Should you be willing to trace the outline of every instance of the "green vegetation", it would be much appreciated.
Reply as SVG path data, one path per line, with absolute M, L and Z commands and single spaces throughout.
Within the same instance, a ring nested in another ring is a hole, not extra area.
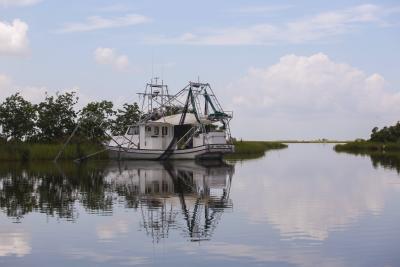
M 234 142 L 235 148 L 235 153 L 226 156 L 225 158 L 228 159 L 244 159 L 257 158 L 263 156 L 264 156 L 265 152 L 269 150 L 287 148 L 287 145 L 282 143 L 277 142 L 259 141 L 236 141 Z
M 76 109 L 77 99 L 75 92 L 62 94 L 58 93 L 54 96 L 46 95 L 44 100 L 38 104 L 30 103 L 17 93 L 6 98 L 4 102 L 0 104 L 0 161 L 20 161 L 43 160 L 53 160 L 67 139 L 78 125 L 80 126 L 74 137 L 64 151 L 60 159 L 77 159 L 102 150 L 102 142 L 108 139 L 107 131 L 116 134 L 123 134 L 129 125 L 136 123 L 141 115 L 137 103 L 123 105 L 122 109 L 114 110 L 113 103 L 109 101 L 91 102 L 80 110 Z M 96 154 L 95 159 L 102 159 L 106 157 L 106 153 Z
M 350 141 L 334 140 L 322 139 L 318 139 L 316 140 L 279 140 L 274 142 L 285 143 L 315 143 L 319 144 L 330 143 L 336 144 L 334 143 L 346 143 Z
M 344 144 L 339 144 L 334 147 L 335 151 L 340 152 L 351 152 L 362 153 L 383 152 L 400 152 L 400 143 L 383 143 L 367 141 L 353 141 L 355 142 L 351 142 Z
M 384 127 L 380 131 L 378 127 L 374 127 L 372 130 L 371 136 L 370 137 L 370 141 L 374 142 L 391 143 L 400 143 L 400 122 L 397 122 L 394 126 Z
M 55 144 L 25 143 L 21 142 L 19 143 L 8 143 L 0 144 L 0 161 L 18 161 L 22 162 L 31 161 L 44 161 L 53 160 L 62 147 L 62 144 Z M 67 146 L 60 158 L 62 160 L 72 160 L 84 157 L 88 155 L 102 150 L 102 146 L 98 144 L 94 144 L 86 143 L 82 144 L 76 143 Z M 103 152 L 98 154 L 93 157 L 95 159 L 107 159 L 107 153 Z
M 374 143 L 363 141 L 365 142 L 352 142 L 347 144 L 334 146 L 335 151 L 339 153 L 349 153 L 354 155 L 366 157 L 370 157 L 372 163 L 375 168 L 379 166 L 386 168 L 395 169 L 400 174 L 400 144 L 388 144 Z
M 1 130 L 0 139 L 6 142 L 53 143 L 58 143 L 64 140 L 71 134 L 78 124 L 80 125 L 79 130 L 76 135 L 89 142 L 100 142 L 108 138 L 106 131 L 110 131 L 114 134 L 121 134 L 125 132 L 128 126 L 133 124 L 138 121 L 141 115 L 137 103 L 129 104 L 124 104 L 122 109 L 114 110 L 113 103 L 105 100 L 97 102 L 90 102 L 80 110 L 76 109 L 76 105 L 78 101 L 75 92 L 58 94 L 54 96 L 46 95 L 44 100 L 38 104 L 33 104 L 27 101 L 18 93 L 6 98 L 4 102 L 0 104 L 0 126 Z
M 380 166 L 387 168 L 396 169 L 400 174 L 400 123 L 398 122 L 393 126 L 385 127 L 380 130 L 376 127 L 372 129 L 372 132 L 369 140 L 365 140 L 359 139 L 355 141 L 344 144 L 339 144 L 334 147 L 335 152 L 341 152 L 350 153 L 355 155 L 368 156 L 370 157 L 374 167 Z
M 62 94 L 58 93 L 54 96 L 46 95 L 44 100 L 38 104 L 33 104 L 27 101 L 18 93 L 6 98 L 4 102 L 0 104 L 0 126 L 1 130 L 0 139 L 0 161 L 20 161 L 53 160 L 56 156 L 65 141 L 79 124 L 79 130 L 64 151 L 60 159 L 77 159 L 102 150 L 102 142 L 109 138 L 107 131 L 116 134 L 123 134 L 128 126 L 136 123 L 140 119 L 141 114 L 137 103 L 123 105 L 122 109 L 115 110 L 112 102 L 106 100 L 89 103 L 80 110 L 76 110 L 77 99 L 75 92 Z M 267 150 L 287 148 L 287 145 L 277 142 L 253 141 L 236 141 L 235 146 L 236 152 L 226 158 L 251 158 L 263 156 Z M 105 152 L 97 155 L 96 159 L 103 159 L 107 157 Z
M 92 161 L 77 165 L 72 162 L 62 162 L 55 164 L 50 164 L 47 162 L 1 162 L 0 167 L 0 209 L 9 217 L 14 218 L 15 222 L 20 222 L 23 217 L 33 211 L 40 212 L 58 218 L 64 218 L 70 220 L 74 220 L 78 215 L 75 204 L 78 200 L 86 209 L 97 212 L 108 211 L 112 208 L 111 185 L 105 181 L 103 173 L 107 163 L 102 161 Z M 118 193 L 124 194 L 123 188 L 119 189 Z
M 334 147 L 335 151 L 340 152 L 370 153 L 375 152 L 400 152 L 400 122 L 398 122 L 393 126 L 385 127 L 380 130 L 377 126 L 373 128 L 369 140 L 365 140 L 359 139 L 355 141 L 344 144 L 339 144 Z

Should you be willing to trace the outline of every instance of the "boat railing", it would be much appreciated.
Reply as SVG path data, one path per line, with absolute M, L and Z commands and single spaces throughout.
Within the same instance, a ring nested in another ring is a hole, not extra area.
M 184 147 L 188 144 L 191 139 L 191 138 L 194 134 L 196 129 L 196 127 L 192 127 L 182 138 L 178 140 L 177 145 L 178 150 L 180 147 Z

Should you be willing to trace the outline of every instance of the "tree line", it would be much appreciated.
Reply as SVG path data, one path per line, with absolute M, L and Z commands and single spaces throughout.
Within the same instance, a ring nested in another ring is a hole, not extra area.
M 370 141 L 377 142 L 381 142 L 388 143 L 386 142 L 396 143 L 400 143 L 400 122 L 398 122 L 394 125 L 388 127 L 386 126 L 381 129 L 377 128 L 379 127 L 374 127 L 372 130 L 371 136 L 370 137 Z
M 34 104 L 23 98 L 18 92 L 6 98 L 0 105 L 0 122 L 1 130 L 0 139 L 4 142 L 17 142 L 48 143 L 59 142 L 63 140 L 71 134 L 79 122 L 79 130 L 76 138 L 81 138 L 96 142 L 105 140 L 108 137 L 106 133 L 111 131 L 113 135 L 124 134 L 128 126 L 134 124 L 139 120 L 141 115 L 139 107 L 137 103 L 125 103 L 121 109 L 115 109 L 113 103 L 105 100 L 96 102 L 91 102 L 78 111 L 76 107 L 78 100 L 75 92 L 68 92 L 64 93 L 56 93 L 55 96 L 46 94 L 44 100 L 38 104 Z

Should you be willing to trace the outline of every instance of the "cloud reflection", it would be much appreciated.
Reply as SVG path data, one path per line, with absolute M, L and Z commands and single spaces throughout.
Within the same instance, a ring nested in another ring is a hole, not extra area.
M 112 239 L 121 234 L 127 234 L 129 230 L 128 225 L 129 225 L 127 220 L 121 219 L 117 219 L 119 220 L 113 220 L 112 222 L 103 224 L 99 224 L 96 228 L 96 233 L 99 239 L 104 240 L 108 240 Z
M 242 259 L 248 261 L 248 260 L 260 263 L 269 263 L 273 266 L 279 262 L 281 266 L 283 262 L 293 265 L 300 266 L 341 267 L 346 265 L 341 259 L 328 257 L 317 252 L 305 249 L 293 248 L 288 248 L 283 250 L 278 247 L 270 247 L 266 248 L 259 246 L 240 244 L 233 244 L 220 242 L 222 243 L 216 243 L 205 246 L 193 248 L 194 247 L 188 247 L 182 248 L 185 252 L 192 255 L 206 253 L 225 260 L 238 260 Z
M 106 262 L 118 263 L 118 265 L 127 265 L 131 266 L 149 264 L 149 259 L 145 257 L 134 256 L 130 256 L 116 255 L 116 253 L 98 252 L 90 250 L 80 249 L 74 249 L 67 252 L 67 254 L 71 259 L 76 260 L 84 260 L 92 262 L 101 263 L 108 263 Z
M 31 247 L 29 243 L 29 237 L 24 233 L 18 232 L 20 233 L 17 232 L 13 233 L 0 233 L 0 257 L 9 256 L 14 255 L 18 257 L 22 257 L 31 253 Z
M 388 189 L 394 189 L 393 185 L 398 183 L 398 178 L 395 174 L 382 171 L 381 175 L 351 166 L 338 164 L 334 166 L 324 163 L 320 166 L 299 166 L 306 163 L 294 163 L 288 168 L 280 166 L 271 160 L 266 169 L 253 171 L 252 183 L 244 183 L 236 187 L 235 198 L 240 199 L 237 203 L 249 218 L 250 223 L 260 224 L 267 223 L 278 229 L 283 239 L 307 239 L 323 241 L 328 238 L 330 231 L 342 230 L 347 228 L 362 216 L 368 214 L 377 215 L 382 211 L 385 205 L 385 196 Z

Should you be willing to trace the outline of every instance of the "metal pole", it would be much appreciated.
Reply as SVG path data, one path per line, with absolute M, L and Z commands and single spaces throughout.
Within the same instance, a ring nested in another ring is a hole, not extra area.
M 71 140 L 72 138 L 75 134 L 80 125 L 80 123 L 77 124 L 77 125 L 65 143 L 64 143 L 62 148 L 58 153 L 54 160 L 54 162 L 58 162 L 57 161 L 61 155 L 64 151 L 66 147 Z

